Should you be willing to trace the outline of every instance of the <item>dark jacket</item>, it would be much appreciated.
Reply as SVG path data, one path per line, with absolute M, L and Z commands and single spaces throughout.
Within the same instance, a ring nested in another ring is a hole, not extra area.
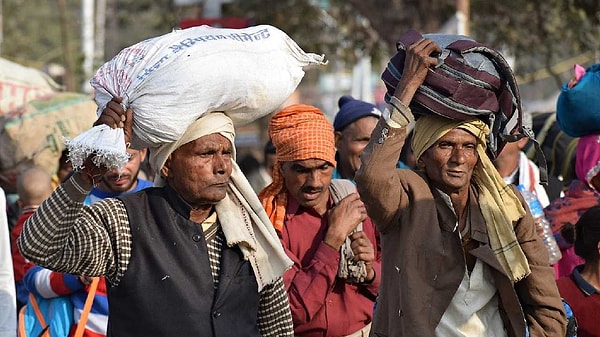
M 215 291 L 206 243 L 201 226 L 188 219 L 189 207 L 169 187 L 162 189 L 151 188 L 138 193 L 121 197 L 129 216 L 132 238 L 131 258 L 127 270 L 118 287 L 109 289 L 110 322 L 108 330 L 108 336 L 259 336 L 257 323 L 259 300 L 256 280 L 250 263 L 244 260 L 238 247 L 222 246 L 219 283 Z M 142 322 L 135 318 L 140 315 L 153 318 Z M 140 293 L 136 297 L 131 293 Z
M 394 169 L 406 136 L 405 128 L 396 129 L 388 128 L 382 118 L 377 126 L 362 156 L 363 163 L 355 178 L 362 199 L 381 234 L 382 252 L 382 281 L 371 336 L 434 336 L 436 328 L 462 280 L 465 268 L 465 261 L 459 234 L 454 228 L 457 220 L 453 212 L 441 198 L 436 189 L 432 188 L 424 174 L 409 170 Z M 490 267 L 499 295 L 500 309 L 509 336 L 525 336 L 525 321 L 529 327 L 531 336 L 564 336 L 566 320 L 565 314 L 555 282 L 553 270 L 548 263 L 548 254 L 534 227 L 530 212 L 513 226 L 517 239 L 530 265 L 531 274 L 513 285 L 490 248 L 486 225 L 478 205 L 476 187 L 472 187 L 470 192 L 471 230 L 472 239 L 480 243 L 479 247 L 468 252 Z M 518 194 L 524 207 L 528 209 L 522 198 Z

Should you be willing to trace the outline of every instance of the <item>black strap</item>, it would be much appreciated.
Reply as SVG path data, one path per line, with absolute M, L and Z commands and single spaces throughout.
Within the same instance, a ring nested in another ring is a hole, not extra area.
M 536 161 L 539 169 L 540 177 L 540 184 L 544 185 L 548 185 L 548 172 L 546 159 L 539 142 L 535 138 L 532 130 L 527 127 L 521 127 L 521 133 L 509 135 L 503 134 L 501 136 L 504 140 L 508 142 L 512 142 L 517 141 L 527 136 L 533 143 L 535 149 Z

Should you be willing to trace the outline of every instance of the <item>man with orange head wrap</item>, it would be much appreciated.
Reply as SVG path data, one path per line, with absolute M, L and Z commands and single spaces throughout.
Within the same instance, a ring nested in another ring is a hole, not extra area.
M 345 180 L 330 179 L 335 165 L 335 148 L 333 127 L 320 110 L 312 106 L 298 104 L 287 107 L 272 118 L 269 125 L 269 135 L 276 149 L 277 160 L 274 169 L 273 182 L 260 193 L 259 197 L 273 224 L 289 257 L 294 261 L 294 266 L 283 275 L 289 298 L 296 336 L 368 336 L 373 312 L 373 306 L 379 285 L 380 251 L 376 231 L 353 184 Z

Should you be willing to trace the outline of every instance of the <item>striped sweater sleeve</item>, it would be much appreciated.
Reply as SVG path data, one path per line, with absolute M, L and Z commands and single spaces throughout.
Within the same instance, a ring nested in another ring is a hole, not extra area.
M 110 282 L 116 286 L 127 268 L 131 251 L 131 235 L 125 206 L 120 200 L 111 198 L 102 200 L 91 206 L 84 206 L 83 202 L 89 191 L 82 188 L 74 176 L 57 188 L 49 198 L 45 200 L 35 213 L 27 220 L 19 237 L 18 244 L 20 250 L 24 256 L 34 263 L 56 271 L 78 275 L 93 276 L 100 276 L 105 275 Z
M 274 336 L 272 337 L 294 336 L 293 327 L 293 321 L 288 300 L 288 296 L 284 285 L 283 278 L 279 278 L 275 282 L 264 287 L 260 294 L 260 302 L 258 320 L 258 324 L 261 336 Z

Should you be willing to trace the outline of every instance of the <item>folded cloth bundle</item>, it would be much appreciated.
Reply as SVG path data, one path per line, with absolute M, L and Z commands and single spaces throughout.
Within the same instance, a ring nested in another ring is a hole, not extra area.
M 401 78 L 407 49 L 412 44 L 423 38 L 430 38 L 442 48 L 442 53 L 438 57 L 438 65 L 429 71 L 425 80 L 416 93 L 410 107 L 417 119 L 424 114 L 436 114 L 456 120 L 480 119 L 489 126 L 491 131 L 488 141 L 488 153 L 494 158 L 506 142 L 518 139 L 513 130 L 522 131 L 522 109 L 516 80 L 508 63 L 499 52 L 466 36 L 447 34 L 428 34 L 422 35 L 414 30 L 410 30 L 401 36 L 397 44 L 398 51 L 390 60 L 381 77 L 388 89 L 384 99 L 388 102 Z

